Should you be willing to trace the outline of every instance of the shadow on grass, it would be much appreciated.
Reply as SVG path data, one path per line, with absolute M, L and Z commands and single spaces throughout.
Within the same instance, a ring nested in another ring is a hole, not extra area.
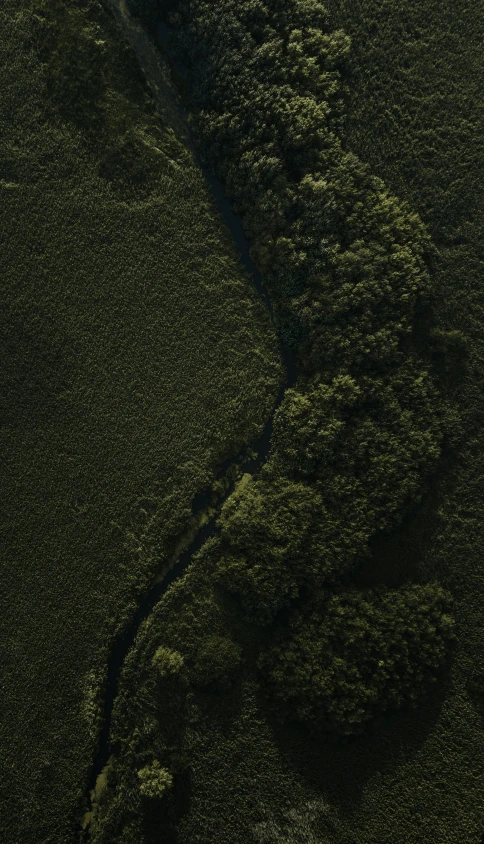
M 192 789 L 190 768 L 186 767 L 183 771 L 177 774 L 173 787 L 168 796 L 155 805 L 154 801 L 150 801 L 143 817 L 143 843 L 148 844 L 177 844 L 178 838 L 178 826 L 182 818 L 189 811 Z
M 414 505 L 396 528 L 379 532 L 373 536 L 369 543 L 369 555 L 347 574 L 348 583 L 362 589 L 383 585 L 392 588 L 397 588 L 409 582 L 422 583 L 428 582 L 425 571 L 425 562 L 441 524 L 439 510 L 447 489 L 452 487 L 457 454 L 454 448 L 446 448 L 441 458 L 437 471 L 427 482 L 427 490 L 420 501 Z
M 348 818 L 357 812 L 367 785 L 373 778 L 390 774 L 415 756 L 422 748 L 437 722 L 450 685 L 449 671 L 446 672 L 419 705 L 383 715 L 373 721 L 360 736 L 339 738 L 316 736 L 300 724 L 281 725 L 270 715 L 275 742 L 281 756 L 289 767 L 294 769 L 310 790 L 328 799 L 344 817 Z
M 421 574 L 422 562 L 431 544 L 439 523 L 438 511 L 440 499 L 439 489 L 449 468 L 443 466 L 441 472 L 433 478 L 423 499 L 404 519 L 398 527 L 389 532 L 383 531 L 375 535 L 369 543 L 369 556 L 359 564 L 351 574 L 351 583 L 358 588 L 369 588 L 379 585 L 397 588 L 410 580 L 416 582 L 422 579 Z

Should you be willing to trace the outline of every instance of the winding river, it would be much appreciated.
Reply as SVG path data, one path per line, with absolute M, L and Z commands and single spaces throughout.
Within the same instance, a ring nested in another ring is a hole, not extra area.
M 235 214 L 229 201 L 225 196 L 222 184 L 203 167 L 196 152 L 182 105 L 170 81 L 169 71 L 156 45 L 155 39 L 144 31 L 141 26 L 127 15 L 123 1 L 109 0 L 115 16 L 135 51 L 140 65 L 145 74 L 156 101 L 160 104 L 160 91 L 164 92 L 163 107 L 166 112 L 166 88 L 171 89 L 173 114 L 177 115 L 177 123 L 182 128 L 187 143 L 209 186 L 218 211 L 233 238 L 241 261 L 248 272 L 257 291 L 267 308 L 274 323 L 272 303 L 258 271 L 249 254 L 249 244 L 243 230 L 240 218 Z M 219 501 L 215 512 L 200 526 L 188 547 L 183 550 L 166 574 L 160 573 L 147 593 L 143 596 L 129 625 L 114 639 L 109 657 L 101 728 L 97 751 L 91 770 L 88 785 L 90 794 L 108 762 L 111 750 L 110 743 L 111 716 L 118 689 L 120 675 L 128 652 L 133 645 L 139 628 L 172 583 L 184 573 L 190 564 L 193 556 L 216 530 L 216 517 L 223 503 L 232 491 L 233 485 Z M 286 373 L 271 416 L 258 440 L 249 447 L 258 455 L 248 461 L 242 452 L 227 460 L 218 468 L 217 477 L 222 478 L 233 464 L 241 465 L 245 473 L 255 474 L 264 463 L 269 453 L 274 412 L 281 402 L 286 389 L 294 385 L 297 377 L 295 357 L 289 349 L 283 347 L 281 351 Z M 211 491 L 205 490 L 196 495 L 192 505 L 194 520 L 208 511 Z M 159 25 L 156 38 L 161 45 L 166 41 L 167 33 L 166 27 Z M 89 840 L 89 812 L 83 825 L 83 837 L 85 841 Z

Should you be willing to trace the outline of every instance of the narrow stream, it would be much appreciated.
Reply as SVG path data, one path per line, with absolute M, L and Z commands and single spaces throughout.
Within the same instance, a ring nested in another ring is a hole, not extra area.
M 93 761 L 88 784 L 89 793 L 95 788 L 96 782 L 107 763 L 111 752 L 110 735 L 112 711 L 117 694 L 121 672 L 128 652 L 134 643 L 139 628 L 172 583 L 184 574 L 190 564 L 193 556 L 216 531 L 216 515 L 200 527 L 190 545 L 180 555 L 177 560 L 161 580 L 157 580 L 142 598 L 130 623 L 114 640 L 109 658 L 101 729 L 97 753 Z M 203 167 L 194 151 L 196 159 L 211 190 L 217 209 L 225 224 L 230 231 L 242 263 L 250 276 L 274 323 L 272 303 L 259 273 L 249 254 L 249 243 L 244 233 L 240 218 L 235 214 L 220 182 Z M 280 404 L 286 390 L 295 384 L 297 376 L 295 355 L 284 346 L 281 351 L 286 373 L 270 418 L 258 440 L 249 445 L 257 454 L 256 458 L 243 460 L 243 471 L 253 474 L 257 473 L 267 458 L 270 447 L 274 412 Z M 134 26 L 130 39 L 146 76 L 150 80 L 149 70 L 153 68 L 152 57 L 147 61 L 147 49 L 156 42 L 145 33 L 140 33 L 139 28 Z M 193 516 L 201 515 L 209 507 L 211 490 L 203 490 L 195 496 L 192 506 Z M 218 469 L 217 478 L 222 478 L 233 463 L 240 464 L 246 449 L 242 452 L 228 459 Z M 120 13 L 118 7 L 113 7 L 115 14 L 129 38 L 131 21 Z M 225 500 L 232 493 L 232 488 L 218 501 L 217 514 Z M 84 841 L 88 841 L 88 827 L 83 830 Z M 177 102 L 178 109 L 182 111 L 182 104 Z

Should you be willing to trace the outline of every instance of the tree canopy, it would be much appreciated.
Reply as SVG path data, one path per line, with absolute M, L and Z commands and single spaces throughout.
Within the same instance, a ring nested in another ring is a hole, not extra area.
M 418 699 L 432 681 L 445 658 L 453 624 L 449 613 L 450 595 L 438 585 L 419 586 L 415 585 L 396 590 L 369 590 L 365 593 L 349 590 L 319 598 L 306 611 L 293 613 L 289 630 L 280 630 L 260 658 L 259 665 L 270 686 L 278 712 L 282 718 L 298 718 L 313 729 L 348 734 L 360 732 L 366 723 L 377 714 Z

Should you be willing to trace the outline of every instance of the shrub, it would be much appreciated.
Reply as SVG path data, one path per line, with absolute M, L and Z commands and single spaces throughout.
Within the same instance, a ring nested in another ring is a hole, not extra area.
M 149 765 L 144 767 L 138 771 L 139 786 L 142 796 L 151 800 L 158 800 L 162 798 L 167 790 L 171 789 L 173 782 L 173 778 L 167 769 L 161 767 L 159 762 L 156 760 Z
M 153 658 L 152 663 L 156 668 L 160 676 L 163 677 L 179 673 L 184 663 L 183 656 L 178 652 L 162 646 L 160 646 L 156 651 Z

